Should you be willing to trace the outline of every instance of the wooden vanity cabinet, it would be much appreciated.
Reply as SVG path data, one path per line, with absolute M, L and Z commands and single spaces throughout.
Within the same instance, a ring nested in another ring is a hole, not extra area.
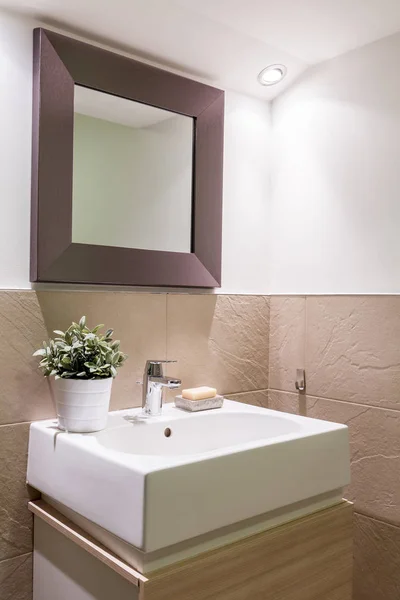
M 29 503 L 35 517 L 34 584 L 34 600 L 176 600 L 352 600 L 352 504 L 345 501 L 331 507 L 222 547 L 145 575 L 139 573 L 43 501 Z

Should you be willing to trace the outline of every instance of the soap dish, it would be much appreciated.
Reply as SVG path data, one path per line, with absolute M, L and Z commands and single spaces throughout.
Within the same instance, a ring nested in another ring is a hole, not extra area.
M 191 400 L 184 398 L 180 395 L 175 397 L 175 405 L 176 407 L 187 411 L 194 412 L 219 408 L 223 407 L 224 397 L 219 395 L 214 397 L 200 400 Z

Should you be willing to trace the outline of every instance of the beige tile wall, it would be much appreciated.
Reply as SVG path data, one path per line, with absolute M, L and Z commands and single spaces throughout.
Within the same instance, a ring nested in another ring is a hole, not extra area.
M 30 551 L 29 553 L 12 558 L 4 560 L 0 562 L 0 594 L 1 600 L 25 600 L 32 597 L 32 555 Z
M 31 355 L 54 328 L 62 329 L 85 314 L 90 324 L 104 323 L 115 330 L 115 337 L 121 339 L 121 347 L 130 357 L 113 384 L 112 409 L 140 406 L 142 388 L 135 382 L 141 378 L 146 359 L 172 358 L 179 360 L 170 373 L 181 377 L 185 386 L 207 384 L 244 402 L 266 405 L 268 395 L 269 299 L 265 297 L 241 296 L 143 294 L 132 292 L 66 292 L 0 291 L 0 367 L 1 371 L 0 410 L 0 600 L 29 600 L 32 594 L 31 577 L 32 534 L 30 513 L 26 510 L 26 503 L 33 494 L 25 485 L 29 421 L 54 417 L 54 411 L 49 387 L 37 368 L 37 360 Z
M 268 385 L 269 298 L 262 296 L 171 295 L 167 295 L 167 354 L 169 359 L 178 359 L 177 365 L 169 367 L 171 374 L 181 378 L 185 386 L 210 385 L 217 388 L 220 393 L 225 394 L 258 390 L 266 390 Z
M 302 414 L 347 423 L 351 434 L 352 482 L 346 495 L 355 502 L 356 515 L 355 524 L 355 600 L 398 600 L 400 596 L 400 572 L 398 560 L 400 549 L 400 350 L 400 297 L 299 297 L 228 296 L 175 294 L 146 294 L 130 292 L 54 292 L 4 291 L 0 294 L 0 367 L 2 371 L 0 397 L 0 599 L 28 600 L 31 596 L 31 521 L 25 505 L 32 493 L 25 486 L 26 458 L 29 421 L 54 416 L 51 397 L 47 384 L 38 371 L 32 353 L 54 328 L 64 328 L 84 314 L 92 325 L 102 322 L 113 327 L 129 360 L 113 384 L 112 409 L 140 405 L 142 388 L 138 384 L 146 358 L 178 359 L 178 363 L 169 367 L 170 374 L 181 377 L 185 386 L 209 384 L 236 400 Z M 307 395 L 295 393 L 295 369 L 305 367 L 307 378 Z
M 272 297 L 270 305 L 270 381 L 269 404 L 271 408 L 344 423 L 350 427 L 352 482 L 345 495 L 355 503 L 355 575 L 354 600 L 400 600 L 399 544 L 400 538 L 400 296 L 314 296 L 310 297 Z M 295 369 L 306 368 L 306 394 L 297 394 L 294 386 Z

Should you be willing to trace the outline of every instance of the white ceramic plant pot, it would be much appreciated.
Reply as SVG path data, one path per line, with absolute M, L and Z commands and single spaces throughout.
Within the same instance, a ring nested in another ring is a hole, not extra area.
M 113 378 L 84 380 L 74 379 L 62 379 L 52 380 L 57 415 L 60 429 L 72 432 L 79 432 L 79 433 L 100 431 L 106 427 L 110 401 L 111 389 Z

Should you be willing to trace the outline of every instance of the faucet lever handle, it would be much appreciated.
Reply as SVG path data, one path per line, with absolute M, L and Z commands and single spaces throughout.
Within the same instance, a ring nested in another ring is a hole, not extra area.
M 145 371 L 145 375 L 149 376 L 163 376 L 163 369 L 162 365 L 165 364 L 171 363 L 175 363 L 178 361 L 174 360 L 147 360 L 146 362 Z
M 152 365 L 162 364 L 175 363 L 178 361 L 176 360 L 168 360 L 164 359 L 166 360 L 147 360 L 147 364 L 154 364 Z

